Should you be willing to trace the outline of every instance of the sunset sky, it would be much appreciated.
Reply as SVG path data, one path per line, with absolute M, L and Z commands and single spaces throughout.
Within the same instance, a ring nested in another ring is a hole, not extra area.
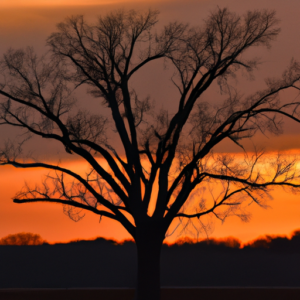
M 300 61 L 300 20 L 299 16 L 300 4 L 299 0 L 230 0 L 177 0 L 171 1 L 149 0 L 138 0 L 134 1 L 122 0 L 31 0 L 0 0 L 0 56 L 11 47 L 16 48 L 33 46 L 40 55 L 46 51 L 45 41 L 51 32 L 55 31 L 55 25 L 69 15 L 83 14 L 89 19 L 93 20 L 97 16 L 118 8 L 133 9 L 139 9 L 156 8 L 161 11 L 159 24 L 165 24 L 174 20 L 189 22 L 194 25 L 200 24 L 207 15 L 218 6 L 227 7 L 232 11 L 242 14 L 248 10 L 263 9 L 275 9 L 280 20 L 281 33 L 270 49 L 255 49 L 252 55 L 261 57 L 263 63 L 255 73 L 255 79 L 251 81 L 241 80 L 242 92 L 246 94 L 264 87 L 264 78 L 280 76 L 293 58 Z M 118 224 L 104 218 L 99 225 L 99 217 L 87 212 L 85 217 L 80 221 L 76 223 L 63 214 L 61 206 L 48 204 L 14 204 L 11 199 L 14 195 L 23 185 L 25 180 L 32 183 L 41 181 L 41 176 L 47 172 L 40 170 L 23 170 L 5 166 L 0 166 L 0 238 L 10 234 L 21 232 L 30 232 L 39 234 L 50 242 L 93 238 L 99 236 L 121 240 L 125 238 L 129 238 L 129 234 Z M 272 193 L 274 199 L 269 202 L 270 207 L 266 210 L 252 205 L 249 209 L 252 215 L 251 221 L 246 223 L 241 222 L 237 217 L 228 218 L 223 225 L 216 219 L 211 237 L 218 238 L 232 236 L 246 242 L 264 234 L 281 235 L 288 235 L 294 230 L 300 228 L 300 195 L 287 194 L 282 190 L 277 190 Z M 279 150 L 287 153 L 300 154 L 300 125 L 286 121 L 284 134 L 277 136 L 258 136 L 257 140 L 260 146 L 271 152 Z M 172 84 L 167 83 L 168 78 L 161 78 L 156 74 L 163 70 L 163 65 L 155 65 L 152 73 L 135 79 L 140 88 L 147 94 L 155 90 L 155 97 L 163 99 L 170 97 L 174 93 Z M 42 144 L 36 141 L 35 149 L 36 153 L 43 153 L 38 157 L 55 161 L 57 149 L 55 144 Z M 232 153 L 239 151 L 230 143 L 225 142 L 215 151 Z M 4 140 L 16 133 L 1 126 L 0 131 L 0 147 Z M 66 163 L 81 172 L 85 168 L 72 157 L 66 157 Z M 174 242 L 178 237 L 176 233 L 167 239 Z M 286 94 L 285 97 L 295 97 L 295 95 Z M 214 97 L 211 93 L 206 97 Z

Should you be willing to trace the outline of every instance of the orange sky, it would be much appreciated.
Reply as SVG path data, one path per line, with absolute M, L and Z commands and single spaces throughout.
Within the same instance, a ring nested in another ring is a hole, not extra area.
M 0 167 L 1 189 L 0 218 L 0 238 L 12 233 L 25 232 L 31 232 L 39 234 L 45 239 L 50 242 L 74 240 L 78 238 L 83 239 L 90 239 L 98 236 L 120 240 L 130 238 L 129 234 L 116 222 L 103 218 L 99 225 L 99 217 L 87 211 L 84 218 L 78 222 L 73 221 L 63 214 L 62 206 L 58 204 L 37 203 L 33 204 L 14 204 L 11 199 L 17 191 L 21 189 L 25 181 L 32 184 L 41 182 L 43 175 L 48 173 L 42 170 L 30 170 L 16 169 L 10 166 Z M 271 208 L 267 209 L 263 209 L 255 205 L 251 205 L 248 210 L 252 215 L 251 221 L 247 223 L 242 222 L 239 218 L 235 217 L 228 218 L 222 225 L 219 220 L 214 220 L 214 230 L 210 237 L 219 238 L 233 236 L 244 242 L 254 239 L 261 235 L 268 234 L 288 235 L 294 230 L 300 227 L 300 204 L 297 195 L 286 194 L 281 188 L 272 193 L 274 200 L 269 203 Z M 63 166 L 70 167 L 80 173 L 86 171 L 86 166 L 81 163 L 69 161 Z M 183 236 L 178 236 L 179 230 L 167 239 L 170 243 Z M 200 235 L 199 238 L 204 238 L 206 235 Z
M 121 240 L 130 236 L 116 223 L 103 218 L 99 225 L 99 217 L 87 212 L 85 217 L 79 222 L 75 223 L 62 213 L 61 205 L 39 204 L 27 204 L 21 205 L 13 204 L 11 198 L 22 186 L 25 180 L 32 182 L 40 182 L 41 175 L 45 173 L 40 170 L 22 170 L 9 167 L 0 167 L 0 238 L 9 234 L 20 232 L 30 232 L 39 234 L 49 242 L 70 240 L 78 238 L 92 238 L 99 236 Z M 260 68 L 256 81 L 244 89 L 249 91 L 261 87 L 263 81 L 258 79 L 269 76 L 279 76 L 293 56 L 300 59 L 300 21 L 298 13 L 300 9 L 300 0 L 290 0 L 288 5 L 280 0 L 255 0 L 251 1 L 237 0 L 204 0 L 146 1 L 108 0 L 102 1 L 90 0 L 83 3 L 92 5 L 99 4 L 96 15 L 119 7 L 132 8 L 156 7 L 160 9 L 162 22 L 176 19 L 196 23 L 204 18 L 210 10 L 214 9 L 216 5 L 227 6 L 231 9 L 240 13 L 248 9 L 265 8 L 276 9 L 281 20 L 282 33 L 271 50 L 264 50 L 255 54 L 263 57 L 264 66 Z M 16 47 L 32 45 L 40 52 L 44 51 L 45 39 L 55 28 L 55 24 L 71 14 L 83 13 L 89 18 L 94 18 L 96 7 L 75 7 L 84 1 L 68 1 L 38 0 L 34 1 L 18 0 L 0 0 L 0 54 L 11 46 Z M 272 208 L 265 210 L 254 206 L 249 208 L 253 216 L 249 223 L 243 223 L 237 218 L 228 219 L 223 225 L 216 221 L 212 237 L 221 237 L 234 236 L 245 242 L 265 234 L 289 234 L 294 230 L 300 227 L 300 201 L 298 196 L 287 194 L 279 190 L 273 193 L 274 199 L 270 204 Z M 268 139 L 260 137 L 262 144 L 269 150 L 279 149 L 283 150 L 296 149 L 300 154 L 300 127 L 288 123 L 285 128 L 285 135 Z M 149 77 L 149 92 L 158 84 L 157 93 L 166 98 L 169 92 L 163 85 L 159 86 L 161 79 L 154 74 L 142 74 Z M 219 151 L 234 151 L 231 143 L 224 143 Z M 7 138 L 11 133 L 0 128 L 0 140 Z M 136 82 L 144 88 L 145 83 L 141 75 L 141 79 L 137 78 Z M 47 152 L 55 151 L 55 146 L 47 145 Z M 175 234 L 169 238 L 170 242 L 178 237 Z M 46 5 L 51 5 L 51 9 L 43 8 L 41 4 Z M 67 9 L 58 5 L 70 5 Z

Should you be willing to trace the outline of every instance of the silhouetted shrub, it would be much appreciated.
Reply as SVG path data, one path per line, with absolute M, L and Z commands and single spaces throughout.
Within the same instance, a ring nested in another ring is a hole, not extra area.
M 26 233 L 22 232 L 24 233 L 11 234 L 1 239 L 0 240 L 0 245 L 20 245 L 18 246 L 25 245 L 40 245 L 44 243 L 45 242 L 41 237 L 40 235 L 31 233 Z

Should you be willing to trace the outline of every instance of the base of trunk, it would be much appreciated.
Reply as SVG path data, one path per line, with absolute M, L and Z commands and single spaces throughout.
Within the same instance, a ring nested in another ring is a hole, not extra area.
M 137 286 L 135 296 L 135 300 L 160 300 L 160 257 L 162 245 L 162 241 L 160 240 L 148 239 L 144 238 L 143 240 L 137 241 L 138 267 Z

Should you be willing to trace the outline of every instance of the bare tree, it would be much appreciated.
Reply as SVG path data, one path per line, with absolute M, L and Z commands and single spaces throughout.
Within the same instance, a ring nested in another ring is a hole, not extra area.
M 2 96 L 1 109 L 1 124 L 24 129 L 28 134 L 60 142 L 67 153 L 80 157 L 90 165 L 90 170 L 85 177 L 59 165 L 27 159 L 20 160 L 23 144 L 17 146 L 7 142 L 1 153 L 1 164 L 24 168 L 43 168 L 53 171 L 42 184 L 35 187 L 26 186 L 13 200 L 17 203 L 40 202 L 63 203 L 65 213 L 75 220 L 80 220 L 83 209 L 114 220 L 123 225 L 136 242 L 138 255 L 138 276 L 136 300 L 159 299 L 160 291 L 159 267 L 161 246 L 173 221 L 179 219 L 185 229 L 186 225 L 205 228 L 205 216 L 211 215 L 222 220 L 234 214 L 247 219 L 244 205 L 253 202 L 264 207 L 271 187 L 280 186 L 296 192 L 300 186 L 299 175 L 293 158 L 279 155 L 272 158 L 265 158 L 261 152 L 249 152 L 243 145 L 243 140 L 253 137 L 258 131 L 281 133 L 283 117 L 299 122 L 299 102 L 280 101 L 279 92 L 289 89 L 299 90 L 300 66 L 294 60 L 282 77 L 276 80 L 268 80 L 266 89 L 245 97 L 240 95 L 231 85 L 231 78 L 243 71 L 249 73 L 256 67 L 258 59 L 244 60 L 244 54 L 250 48 L 258 46 L 269 46 L 279 33 L 278 22 L 273 11 L 255 11 L 239 16 L 224 9 L 216 9 L 199 28 L 176 22 L 168 24 L 158 34 L 154 29 L 159 12 L 151 10 L 144 13 L 133 11 L 118 11 L 99 18 L 96 24 L 88 24 L 82 16 L 71 17 L 58 25 L 57 30 L 47 40 L 50 50 L 51 60 L 47 55 L 39 59 L 32 49 L 7 51 L 1 63 L 1 72 L 4 76 L 0 91 Z M 175 74 L 171 79 L 178 90 L 178 98 L 172 107 L 177 110 L 173 114 L 155 107 L 149 98 L 140 98 L 132 83 L 132 77 L 153 60 L 160 60 L 174 70 Z M 87 86 L 87 91 L 103 108 L 103 114 L 92 113 L 82 109 L 76 109 L 73 91 L 80 86 Z M 214 147 L 227 138 L 243 149 L 244 157 L 213 154 Z M 220 85 L 223 95 L 218 103 L 207 103 L 202 95 L 215 81 Z M 112 136 L 119 141 L 120 147 L 112 142 Z M 102 160 L 107 162 L 108 168 L 103 167 Z M 204 193 L 211 193 L 210 200 Z

